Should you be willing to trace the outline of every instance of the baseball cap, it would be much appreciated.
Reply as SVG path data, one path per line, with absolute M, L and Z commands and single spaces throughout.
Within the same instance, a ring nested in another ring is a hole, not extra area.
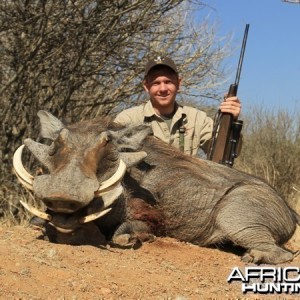
M 146 63 L 145 72 L 145 76 L 147 76 L 147 75 L 152 68 L 159 65 L 163 65 L 168 67 L 172 69 L 175 73 L 178 73 L 177 67 L 173 60 L 170 58 L 169 57 L 157 56 L 156 58 L 149 60 L 147 64 Z

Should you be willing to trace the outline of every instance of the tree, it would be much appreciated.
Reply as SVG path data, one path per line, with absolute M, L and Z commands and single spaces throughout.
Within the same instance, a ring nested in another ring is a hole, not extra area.
M 36 115 L 38 110 L 43 109 L 48 110 L 58 117 L 72 121 L 110 114 L 140 101 L 143 96 L 142 81 L 144 64 L 150 56 L 170 54 L 178 64 L 184 79 L 184 88 L 181 93 L 182 99 L 187 100 L 200 96 L 214 98 L 218 87 L 223 81 L 223 72 L 219 65 L 228 53 L 228 43 L 223 44 L 216 36 L 214 26 L 205 21 L 197 24 L 192 14 L 194 9 L 200 9 L 204 7 L 201 1 L 165 0 L 97 0 L 90 1 L 76 0 L 2 0 L 0 4 L 0 42 L 1 83 L 0 88 L 1 102 L 0 115 L 2 122 L 0 154 L 2 161 L 1 180 L 10 190 L 12 181 L 11 164 L 12 154 L 24 137 L 36 137 L 38 132 Z

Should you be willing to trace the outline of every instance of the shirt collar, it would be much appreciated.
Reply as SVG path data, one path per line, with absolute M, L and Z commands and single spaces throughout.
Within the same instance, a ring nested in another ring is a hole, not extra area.
M 159 117 L 154 110 L 154 109 L 150 100 L 148 101 L 147 101 L 144 107 L 144 117 L 149 118 L 153 116 L 155 116 Z M 184 114 L 184 118 L 185 116 L 185 114 L 183 110 L 183 107 L 176 102 L 175 101 L 176 111 L 173 117 L 174 120 L 178 120 L 182 118 Z
M 156 114 L 152 105 L 151 101 L 149 101 L 151 100 L 147 101 L 144 107 L 144 117 L 149 118 L 156 115 Z

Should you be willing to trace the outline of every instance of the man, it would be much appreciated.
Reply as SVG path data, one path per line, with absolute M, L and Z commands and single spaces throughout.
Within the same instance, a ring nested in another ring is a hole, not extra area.
M 132 125 L 149 124 L 152 128 L 154 136 L 177 148 L 190 155 L 196 155 L 200 147 L 206 154 L 209 149 L 209 142 L 212 136 L 213 124 L 213 120 L 206 115 L 206 113 L 190 106 L 181 106 L 176 101 L 176 96 L 180 87 L 181 79 L 179 76 L 177 67 L 172 59 L 165 57 L 158 57 L 147 63 L 145 70 L 145 77 L 143 83 L 145 91 L 149 94 L 150 100 L 143 105 L 127 109 L 118 114 L 115 121 L 123 125 Z M 220 106 L 221 112 L 232 114 L 234 119 L 237 119 L 241 110 L 241 105 L 238 97 L 228 97 Z

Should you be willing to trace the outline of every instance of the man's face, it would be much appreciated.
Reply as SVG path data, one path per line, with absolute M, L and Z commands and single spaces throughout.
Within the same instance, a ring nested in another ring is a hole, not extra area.
M 164 66 L 159 66 L 161 67 L 156 67 L 149 72 L 144 82 L 144 88 L 149 94 L 153 107 L 159 110 L 160 108 L 163 109 L 169 107 L 173 107 L 175 100 L 180 84 L 180 80 L 177 75 L 173 70 L 168 67 Z

